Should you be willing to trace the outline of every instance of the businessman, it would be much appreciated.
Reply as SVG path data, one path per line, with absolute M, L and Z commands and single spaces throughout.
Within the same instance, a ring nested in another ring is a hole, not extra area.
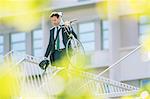
M 77 36 L 73 30 L 72 27 L 68 28 L 66 27 L 69 26 L 69 21 L 62 25 L 61 26 L 62 14 L 61 12 L 51 12 L 53 13 L 49 16 L 51 23 L 54 26 L 50 29 L 50 33 L 49 42 L 44 56 L 48 58 L 48 56 L 50 57 L 50 61 L 52 66 L 65 66 L 65 67 L 69 65 L 69 62 L 66 55 L 66 46 L 67 42 L 69 39 L 69 35 L 67 35 L 67 30 L 68 32 L 73 34 L 76 39 L 77 37 Z

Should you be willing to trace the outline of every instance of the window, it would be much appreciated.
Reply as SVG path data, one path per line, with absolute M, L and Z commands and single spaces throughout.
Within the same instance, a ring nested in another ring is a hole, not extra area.
M 87 22 L 85 23 L 80 23 L 79 26 L 79 38 L 84 47 L 85 51 L 94 51 L 95 49 L 95 22 Z
M 4 54 L 4 39 L 3 35 L 0 35 L 0 59 L 1 61 Z
M 33 55 L 37 57 L 42 57 L 43 55 L 43 34 L 41 29 L 37 29 L 39 30 L 34 30 L 33 33 Z
M 150 84 L 150 79 L 144 79 L 142 80 L 141 81 L 141 85 L 143 86 L 149 84 Z
M 145 15 L 146 16 L 140 16 L 139 19 L 139 38 L 141 42 L 144 38 L 146 34 L 150 33 L 150 17 L 149 17 Z
M 109 28 L 108 21 L 106 20 L 102 20 L 101 23 L 101 49 L 104 50 L 108 50 L 109 48 Z
M 26 33 L 22 32 L 18 33 L 12 33 L 11 36 L 11 50 L 13 50 L 21 53 L 24 54 L 26 53 Z

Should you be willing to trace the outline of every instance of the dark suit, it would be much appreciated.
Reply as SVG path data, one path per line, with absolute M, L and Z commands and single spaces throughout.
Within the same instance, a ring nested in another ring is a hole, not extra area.
M 56 53 L 57 51 L 55 49 L 55 44 L 57 44 L 53 41 L 55 41 L 54 36 L 55 28 L 53 28 L 50 30 L 50 34 L 49 43 L 47 47 L 46 54 L 45 52 L 45 57 L 48 57 L 50 53 L 50 60 L 53 66 L 54 64 L 53 63 L 60 59 L 61 56 L 62 58 L 62 53 L 61 55 Z M 60 28 L 62 29 L 62 35 L 63 43 L 66 49 L 67 40 L 68 42 L 69 39 L 69 35 L 67 35 L 67 34 L 64 27 Z M 70 29 L 68 30 L 70 34 L 71 32 L 75 37 L 76 39 L 77 37 L 78 36 L 74 33 L 73 29 Z M 65 54 L 65 50 L 64 48 L 63 55 Z M 62 64 L 58 64 L 56 65 L 60 65 Z

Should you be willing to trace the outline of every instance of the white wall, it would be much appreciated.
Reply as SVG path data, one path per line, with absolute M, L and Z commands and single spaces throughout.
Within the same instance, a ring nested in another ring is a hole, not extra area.
M 150 78 L 150 61 L 145 62 L 143 58 L 142 60 L 142 54 L 141 50 L 138 50 L 138 51 L 134 53 L 125 60 L 124 61 L 120 63 L 121 68 L 120 72 L 121 71 L 120 73 L 122 73 L 118 76 L 120 76 L 120 80 L 122 81 L 127 80 L 139 79 L 146 78 Z M 127 54 L 135 48 L 131 48 L 131 49 L 122 50 L 120 53 L 121 56 L 123 56 Z
M 110 64 L 110 55 L 108 51 L 97 51 L 95 52 L 94 52 L 91 58 L 92 58 L 92 66 L 93 68 L 98 67 L 108 67 Z
M 121 16 L 120 19 L 120 23 L 121 27 L 120 25 L 121 29 L 120 28 L 121 32 L 120 31 L 121 38 L 121 47 L 126 47 L 138 45 L 139 43 L 138 44 L 139 38 L 139 36 L 138 29 L 139 31 L 138 27 L 139 29 L 138 24 L 138 19 L 137 21 L 138 15 L 128 15 L 126 16 Z
M 85 5 L 98 2 L 105 1 L 103 0 L 87 0 L 79 2 L 79 0 L 52 0 L 51 8 L 54 9 L 66 8 L 70 7 L 79 6 Z

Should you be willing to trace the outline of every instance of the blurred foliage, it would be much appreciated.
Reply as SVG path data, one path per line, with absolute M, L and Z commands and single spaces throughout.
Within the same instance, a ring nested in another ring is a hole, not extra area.
M 42 11 L 50 6 L 51 0 L 0 0 L 0 23 L 7 25 L 11 27 L 13 27 L 18 30 L 25 31 L 25 30 L 27 31 L 32 29 L 36 27 L 41 24 L 41 17 Z

